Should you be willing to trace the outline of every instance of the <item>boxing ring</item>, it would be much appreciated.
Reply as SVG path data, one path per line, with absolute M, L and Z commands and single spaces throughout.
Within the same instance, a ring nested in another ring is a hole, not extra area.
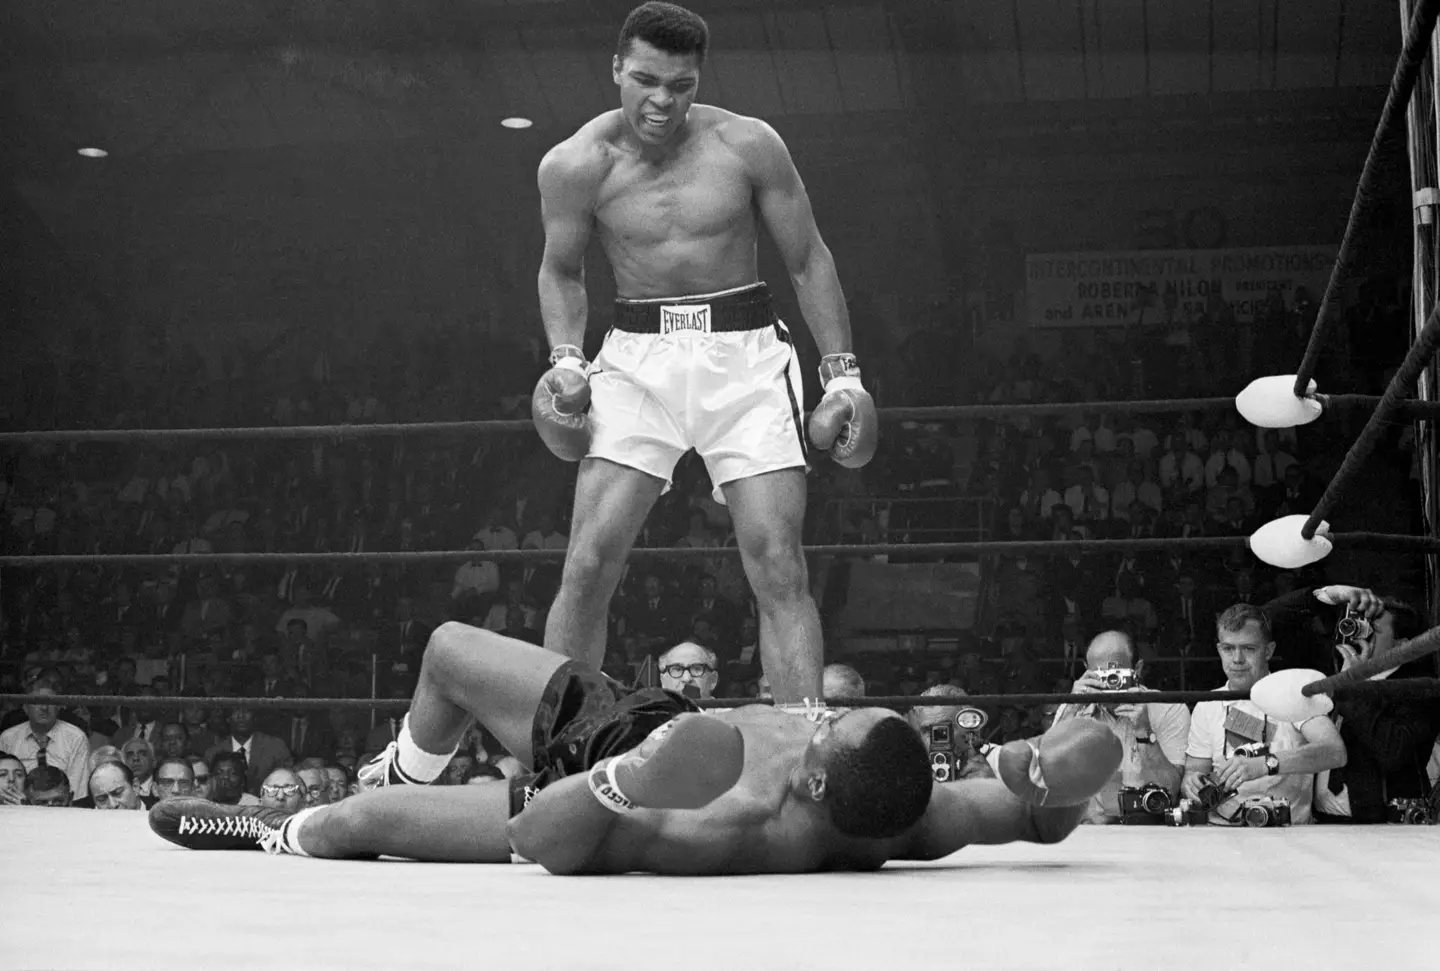
M 1177 963 L 1222 969 L 1366 967 L 1396 971 L 1440 969 L 1440 830 L 1422 826 L 1302 826 L 1279 829 L 1083 826 L 1060 844 L 971 847 L 935 863 L 892 863 L 875 873 L 689 878 L 647 876 L 559 878 L 533 865 L 456 865 L 312 860 L 253 852 L 188 852 L 152 835 L 143 812 L 73 812 L 7 807 L 0 812 L 6 879 L 0 882 L 0 968 L 150 968 L 177 960 L 199 968 L 475 968 L 633 969 L 670 964 L 702 968 L 942 966 L 1007 969 L 1163 968 Z M 1431 362 L 1440 340 L 1440 316 L 1423 286 L 1414 342 L 1383 396 L 1319 394 L 1312 379 L 1365 213 L 1377 198 L 1377 146 L 1402 123 L 1431 41 L 1440 1 L 1419 0 L 1410 18 L 1404 46 L 1307 351 L 1295 374 L 1261 378 L 1234 398 L 879 409 L 883 422 L 1116 412 L 1153 414 L 1236 408 L 1255 426 L 1282 428 L 1311 423 L 1333 412 L 1368 408 L 1369 419 L 1311 514 L 1276 520 L 1249 537 L 809 546 L 811 556 L 928 555 L 1063 555 L 1072 551 L 1247 548 L 1274 567 L 1304 567 L 1343 547 L 1426 554 L 1436 577 L 1435 522 L 1425 536 L 1331 531 L 1325 517 L 1338 506 L 1390 423 L 1412 420 L 1432 448 L 1437 416 Z M 300 427 L 36 430 L 0 433 L 0 446 L 99 442 L 351 439 L 418 435 L 531 433 L 531 421 L 448 421 Z M 0 567 L 41 570 L 79 565 L 197 567 L 219 564 L 458 563 L 473 560 L 531 563 L 561 559 L 565 552 L 452 550 L 152 555 L 0 555 Z M 176 698 L 174 704 L 301 708 L 357 706 L 393 711 L 405 703 L 345 699 Z M 635 558 L 737 555 L 734 549 L 635 549 Z M 152 699 L 60 694 L 47 703 L 142 705 Z M 1155 693 L 1135 700 L 1196 700 L 1236 693 Z M 1440 697 L 1440 680 L 1414 679 L 1402 690 Z M 1010 695 L 1009 702 L 1069 700 L 1069 695 Z M 873 698 L 871 703 L 905 708 L 919 698 Z M 754 699 L 716 699 L 711 705 L 731 707 Z
M 5 812 L 6 865 L 0 969 L 150 969 L 177 955 L 189 966 L 215 971 L 234 968 L 467 969 L 482 967 L 628 971 L 673 965 L 689 968 L 804 968 L 955 967 L 1039 971 L 1166 967 L 1181 963 L 1232 970 L 1269 968 L 1433 970 L 1438 962 L 1433 928 L 1440 909 L 1440 841 L 1431 827 L 1297 827 L 1280 830 L 1238 830 L 1216 827 L 1083 827 L 1061 844 L 971 847 L 936 863 L 892 863 L 877 873 L 782 876 L 555 878 L 537 867 L 326 861 L 243 852 L 199 853 L 164 844 L 148 830 L 144 812 L 62 812 L 26 808 Z

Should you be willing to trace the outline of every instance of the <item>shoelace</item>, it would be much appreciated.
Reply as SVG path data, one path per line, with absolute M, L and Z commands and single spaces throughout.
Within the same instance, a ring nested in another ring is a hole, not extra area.
M 282 836 L 280 828 L 272 827 L 254 816 L 230 816 L 210 818 L 187 816 L 181 816 L 178 829 L 179 835 L 223 836 L 256 840 L 267 853 L 274 854 L 283 852 Z
M 264 845 L 266 838 L 278 836 L 279 830 L 251 815 L 224 815 L 215 818 L 197 817 L 193 815 L 180 815 L 180 836 L 230 836 L 246 840 L 255 840 Z
M 388 772 L 398 750 L 397 743 L 392 741 L 380 755 L 357 771 L 357 780 L 371 788 L 387 784 Z

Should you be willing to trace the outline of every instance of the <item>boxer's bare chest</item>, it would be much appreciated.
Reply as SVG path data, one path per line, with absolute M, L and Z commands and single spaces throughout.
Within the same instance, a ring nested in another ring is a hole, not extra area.
M 608 863 L 617 870 L 638 869 L 664 873 L 763 873 L 808 872 L 829 867 L 854 865 L 836 861 L 849 858 L 849 842 L 834 832 L 821 815 L 798 808 L 791 793 L 792 775 L 815 728 L 812 722 L 765 706 L 754 706 L 719 715 L 740 729 L 745 739 L 745 766 L 740 780 L 733 789 L 700 811 L 667 814 L 662 825 L 636 816 L 632 824 L 616 827 L 604 851 Z
M 595 214 L 599 235 L 606 248 L 646 249 L 679 243 L 738 239 L 753 242 L 755 227 L 752 186 L 742 160 L 727 147 L 718 135 L 711 130 L 696 135 L 692 142 L 672 156 L 653 161 L 618 149 L 612 155 L 609 170 L 598 189 Z

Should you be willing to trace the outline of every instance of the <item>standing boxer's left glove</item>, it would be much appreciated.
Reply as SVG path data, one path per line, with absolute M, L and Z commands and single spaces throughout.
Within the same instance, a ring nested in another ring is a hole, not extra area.
M 576 462 L 584 458 L 589 446 L 590 431 L 587 414 L 591 397 L 586 364 L 578 348 L 562 344 L 552 353 L 550 369 L 541 377 L 532 395 L 532 419 L 542 440 L 555 455 L 565 461 Z
M 873 458 L 878 444 L 878 418 L 873 400 L 863 387 L 856 358 L 850 354 L 831 354 L 822 358 L 819 371 L 825 394 L 811 416 L 808 427 L 811 442 L 818 448 L 828 451 L 836 463 L 847 468 L 861 468 Z

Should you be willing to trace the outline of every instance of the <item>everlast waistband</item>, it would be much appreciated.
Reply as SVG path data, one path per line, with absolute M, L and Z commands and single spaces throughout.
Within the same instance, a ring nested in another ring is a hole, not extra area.
M 777 321 L 768 287 L 762 282 L 716 293 L 640 300 L 619 299 L 615 301 L 615 329 L 641 334 L 669 334 L 686 332 L 713 333 L 752 331 L 773 326 Z

